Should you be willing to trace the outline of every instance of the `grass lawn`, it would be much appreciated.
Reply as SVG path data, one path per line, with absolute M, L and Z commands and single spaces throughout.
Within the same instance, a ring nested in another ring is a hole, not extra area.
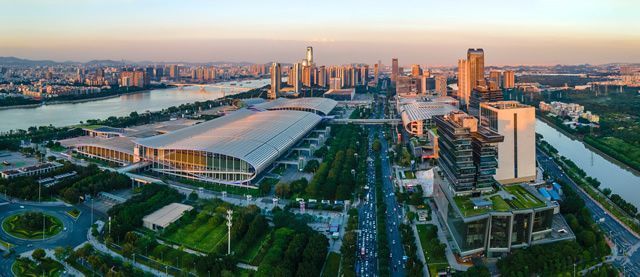
M 504 189 L 508 192 L 515 196 L 515 199 L 511 200 L 506 200 L 513 208 L 520 209 L 543 207 L 545 206 L 544 202 L 540 200 L 530 193 L 524 188 L 518 185 L 514 185 L 512 186 L 505 186 Z
M 495 196 L 490 197 L 490 199 L 493 203 L 493 206 L 494 210 L 499 211 L 509 211 L 510 209 L 510 207 L 508 203 L 498 195 L 493 195 Z
M 37 263 L 25 258 L 22 258 L 17 260 L 12 266 L 12 271 L 18 276 L 27 276 L 31 277 L 44 276 L 61 276 L 64 269 L 63 265 L 51 259 L 47 258 L 42 261 L 38 264 Z
M 66 211 L 66 215 L 67 214 L 73 218 L 76 219 L 80 216 L 81 212 L 80 211 L 76 209 L 71 209 L 73 210 Z
M 460 210 L 463 215 L 466 216 L 472 216 L 482 214 L 491 211 L 491 209 L 487 208 L 474 209 L 474 206 L 470 199 L 470 197 L 462 196 L 455 196 L 454 200 L 457 206 Z
M 209 253 L 213 251 L 218 243 L 223 239 L 224 239 L 227 232 L 227 228 L 225 224 L 220 224 L 216 226 L 208 224 L 199 224 L 194 222 L 177 230 L 176 232 L 166 237 L 171 241 L 176 242 L 184 245 L 190 248 Z
M 268 238 L 269 238 L 269 234 L 265 234 L 258 243 L 253 244 L 239 260 L 245 263 L 255 265 L 257 266 L 260 263 L 253 263 L 260 251 L 260 250 L 269 245 Z
M 62 223 L 59 218 L 41 213 L 23 213 L 10 216 L 3 221 L 2 228 L 9 234 L 22 239 L 42 239 L 43 233 L 42 224 L 39 224 L 43 219 L 34 219 L 38 222 L 33 225 L 27 225 L 29 220 L 28 215 L 35 215 L 39 216 L 43 214 L 45 223 L 44 234 L 45 238 L 53 236 L 59 233 L 64 228 Z
M 49 149 L 55 152 L 63 152 L 67 150 L 65 147 L 58 145 L 52 147 Z
M 431 276 L 437 276 L 438 271 L 445 268 L 449 265 L 445 255 L 444 248 L 437 237 L 437 226 L 430 224 L 420 224 L 416 225 L 420 241 L 429 269 Z
M 192 180 L 182 179 L 176 179 L 175 181 L 186 184 L 198 187 L 201 187 L 208 190 L 221 192 L 225 191 L 230 194 L 239 195 L 251 195 L 255 197 L 259 196 L 259 189 L 254 189 L 234 186 L 219 184 L 200 182 Z
M 333 252 L 329 252 L 328 256 L 326 260 L 324 268 L 322 274 L 323 277 L 328 277 L 339 276 L 339 271 L 341 256 L 339 253 Z
M 407 170 L 408 171 L 404 171 L 405 179 L 416 179 L 415 173 L 413 171 Z

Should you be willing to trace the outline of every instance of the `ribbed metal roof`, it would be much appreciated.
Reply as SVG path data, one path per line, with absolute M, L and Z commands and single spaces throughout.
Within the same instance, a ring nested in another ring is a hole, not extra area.
M 457 110 L 456 108 L 450 105 L 446 104 L 430 102 L 414 102 L 401 105 L 400 108 L 401 117 L 405 126 L 413 121 L 416 121 L 430 119 L 434 116 L 439 115 L 444 115 L 449 113 L 452 111 Z
M 287 110 L 271 111 L 260 111 L 245 109 L 241 109 L 225 116 L 193 126 L 181 129 L 170 133 L 142 139 L 136 141 L 137 144 L 152 148 L 163 149 L 190 150 L 203 151 L 225 155 L 242 159 L 254 167 L 257 174 L 276 159 L 295 143 L 315 127 L 321 120 L 321 116 L 308 112 Z
M 254 107 L 262 109 L 271 110 L 285 110 L 289 109 L 298 110 L 304 109 L 308 110 L 312 110 L 323 115 L 327 115 L 334 109 L 337 104 L 338 103 L 334 100 L 326 98 L 314 97 L 307 97 L 303 98 L 297 98 L 293 99 L 279 98 L 272 101 L 267 102 L 254 105 Z

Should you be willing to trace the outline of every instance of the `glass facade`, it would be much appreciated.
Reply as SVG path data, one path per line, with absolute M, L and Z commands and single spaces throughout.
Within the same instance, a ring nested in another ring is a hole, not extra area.
M 89 157 L 116 163 L 123 165 L 132 163 L 134 158 L 132 154 L 119 151 L 96 146 L 86 145 L 78 146 L 77 149 L 78 153 Z
M 512 246 L 522 244 L 529 243 L 530 232 L 532 213 L 526 213 L 522 214 L 514 214 L 513 219 L 512 227 L 511 242 Z
M 500 216 L 492 215 L 491 218 L 490 243 L 489 248 L 509 248 L 509 241 L 510 227 L 511 217 L 510 215 L 506 216 Z
M 448 227 L 459 248 L 460 252 L 465 252 L 485 248 L 486 233 L 488 221 L 488 217 L 482 218 L 474 221 L 464 222 L 463 218 L 457 213 L 453 207 L 449 207 L 447 221 Z
M 547 209 L 547 210 L 535 212 L 535 215 L 533 225 L 533 233 L 547 230 L 551 228 L 551 226 L 553 219 L 553 209 Z
M 153 161 L 152 170 L 160 173 L 202 181 L 209 182 L 221 181 L 222 182 L 233 182 L 238 181 L 243 182 L 247 182 L 254 177 L 255 171 L 252 166 L 243 160 L 230 156 L 201 151 L 169 149 L 156 149 L 139 146 L 140 156 L 145 159 Z

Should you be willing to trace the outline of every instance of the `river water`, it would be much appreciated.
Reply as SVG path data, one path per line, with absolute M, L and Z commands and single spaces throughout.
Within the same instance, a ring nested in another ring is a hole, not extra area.
M 599 154 L 586 147 L 586 145 L 580 141 L 572 139 L 541 120 L 537 120 L 536 127 L 536 132 L 542 135 L 546 141 L 558 150 L 559 154 L 568 158 L 587 173 L 588 175 L 598 179 L 601 183 L 601 188 L 610 188 L 613 193 L 619 194 L 622 198 L 640 208 L 640 176 L 627 169 L 608 160 Z
M 158 111 L 168 107 L 199 101 L 213 100 L 221 97 L 225 94 L 240 92 L 240 88 L 256 88 L 269 84 L 269 79 L 234 82 L 224 82 L 203 86 L 192 86 L 180 88 L 157 89 L 133 94 L 129 94 L 107 99 L 77 103 L 44 105 L 34 108 L 21 108 L 0 110 L 0 132 L 18 129 L 26 129 L 32 126 L 42 126 L 46 125 L 61 126 L 73 125 L 89 119 L 105 119 L 111 116 L 123 116 L 128 115 L 132 112 Z M 236 83 L 236 90 L 230 83 Z

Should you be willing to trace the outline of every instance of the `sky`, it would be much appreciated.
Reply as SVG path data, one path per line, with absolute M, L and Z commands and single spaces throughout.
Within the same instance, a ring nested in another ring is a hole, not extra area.
M 251 0 L 0 0 L 0 56 L 15 56 L 20 58 L 83 61 L 105 59 L 141 61 L 185 62 L 240 61 L 260 63 L 275 61 L 290 63 L 303 58 L 306 45 L 314 46 L 314 60 L 319 64 L 374 63 L 379 60 L 388 65 L 392 57 L 398 57 L 401 64 L 454 65 L 459 58 L 465 58 L 467 48 L 484 48 L 486 65 L 534 65 L 624 62 L 640 62 L 640 1 L 636 0 L 481 0 L 418 0 L 414 1 L 334 0 L 311 1 Z

